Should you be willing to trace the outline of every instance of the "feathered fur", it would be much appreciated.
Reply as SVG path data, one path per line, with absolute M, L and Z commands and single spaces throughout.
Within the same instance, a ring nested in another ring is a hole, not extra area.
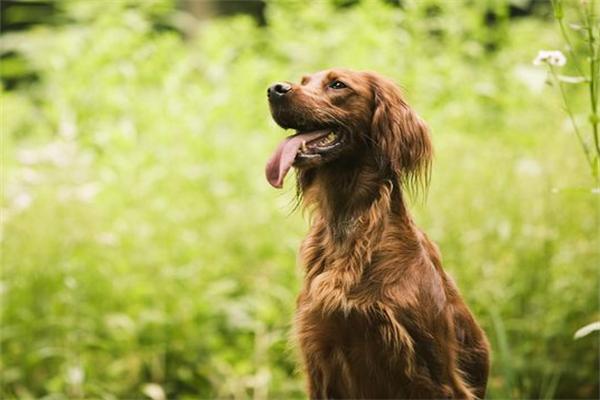
M 427 185 L 433 151 L 427 126 L 406 103 L 397 87 L 392 82 L 373 73 L 362 73 L 343 70 L 330 70 L 310 77 L 323 83 L 309 87 L 295 86 L 287 106 L 303 115 L 285 114 L 293 126 L 294 116 L 304 121 L 315 115 L 305 110 L 319 108 L 321 115 L 334 116 L 349 137 L 348 150 L 336 159 L 311 168 L 298 169 L 298 191 L 304 205 L 310 210 L 311 228 L 299 251 L 305 276 L 297 304 L 295 336 L 302 353 L 310 398 L 450 398 L 471 399 L 484 398 L 489 366 L 487 340 L 460 296 L 456 286 L 442 268 L 439 250 L 415 224 L 407 208 L 404 192 L 409 188 L 423 190 Z M 343 79 L 352 90 L 342 99 L 338 93 L 318 91 L 333 79 Z

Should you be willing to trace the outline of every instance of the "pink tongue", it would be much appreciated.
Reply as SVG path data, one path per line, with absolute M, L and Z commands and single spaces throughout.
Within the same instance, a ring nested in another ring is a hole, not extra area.
M 266 166 L 266 177 L 268 181 L 274 188 L 282 188 L 284 178 L 291 167 L 298 152 L 298 150 L 301 146 L 303 141 L 308 142 L 323 136 L 329 132 L 328 129 L 304 133 L 300 133 L 288 137 L 283 141 L 279 145 L 269 160 Z

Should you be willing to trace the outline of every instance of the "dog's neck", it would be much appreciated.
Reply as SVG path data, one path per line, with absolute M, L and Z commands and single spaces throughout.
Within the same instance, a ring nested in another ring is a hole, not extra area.
M 369 165 L 350 163 L 346 165 L 337 162 L 331 169 L 322 167 L 317 170 L 300 171 L 299 177 L 303 198 L 307 206 L 313 208 L 313 218 L 311 222 L 311 230 L 301 247 L 302 262 L 306 270 L 306 289 L 313 300 L 326 312 L 340 310 L 346 312 L 356 305 L 351 300 L 350 294 L 368 274 L 376 274 L 376 268 L 370 268 L 374 256 L 386 257 L 392 247 L 394 256 L 406 260 L 411 260 L 421 255 L 419 249 L 419 234 L 405 206 L 398 181 L 385 176 Z M 386 263 L 378 263 L 379 267 L 385 268 Z
M 349 160 L 321 167 L 318 171 L 308 171 L 300 176 L 300 189 L 303 193 L 304 201 L 308 207 L 313 207 L 318 215 L 326 222 L 336 242 L 347 240 L 350 236 L 363 234 L 361 223 L 367 220 L 378 219 L 377 223 L 385 224 L 392 216 L 397 223 L 412 225 L 411 217 L 406 207 L 403 195 L 397 178 L 389 174 L 383 174 L 375 163 L 365 162 L 361 163 L 354 160 Z

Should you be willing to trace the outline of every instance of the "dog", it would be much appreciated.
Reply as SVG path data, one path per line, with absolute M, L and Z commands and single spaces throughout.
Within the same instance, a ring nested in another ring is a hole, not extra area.
M 300 258 L 306 272 L 295 315 L 295 334 L 302 356 L 310 398 L 387 398 L 472 399 L 485 397 L 489 366 L 489 345 L 486 337 L 461 297 L 455 284 L 442 268 L 439 249 L 415 224 L 407 208 L 406 192 L 425 190 L 428 184 L 433 151 L 427 126 L 406 102 L 399 88 L 390 80 L 372 72 L 331 69 L 303 77 L 300 83 L 279 82 L 269 87 L 267 92 L 272 117 L 280 127 L 297 131 L 278 146 L 266 165 L 266 178 L 274 188 L 282 188 L 286 173 L 293 167 L 297 170 L 297 198 L 311 212 L 311 231 L 301 245 Z

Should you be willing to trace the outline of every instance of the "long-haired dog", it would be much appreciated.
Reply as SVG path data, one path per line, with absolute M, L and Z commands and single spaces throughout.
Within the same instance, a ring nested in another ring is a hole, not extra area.
M 413 222 L 405 200 L 406 189 L 426 186 L 432 157 L 432 148 L 427 126 L 406 103 L 399 89 L 393 82 L 374 73 L 333 69 L 302 77 L 301 84 L 277 83 L 267 90 L 272 115 L 277 125 L 297 131 L 279 145 L 266 166 L 266 176 L 272 186 L 280 188 L 289 169 L 296 167 L 298 196 L 312 212 L 310 233 L 301 246 L 301 258 L 305 271 L 305 279 L 297 303 L 295 333 L 303 357 L 310 398 L 470 398 L 484 398 L 489 368 L 489 347 L 486 337 L 462 299 L 456 286 L 442 268 L 438 249 Z

